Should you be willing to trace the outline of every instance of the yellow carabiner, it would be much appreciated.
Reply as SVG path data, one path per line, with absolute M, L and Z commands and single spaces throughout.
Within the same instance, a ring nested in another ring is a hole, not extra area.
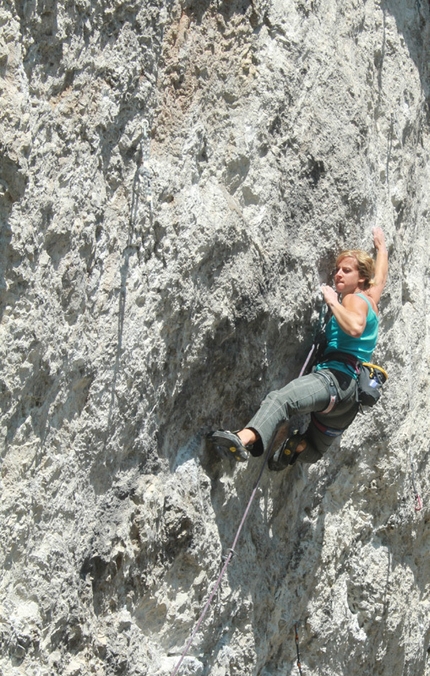
M 388 373 L 381 367 L 377 365 L 371 363 L 365 362 L 363 362 L 363 366 L 365 366 L 369 368 L 371 372 L 370 376 L 373 377 L 374 375 L 371 371 L 375 370 L 384 377 L 383 384 L 388 378 Z

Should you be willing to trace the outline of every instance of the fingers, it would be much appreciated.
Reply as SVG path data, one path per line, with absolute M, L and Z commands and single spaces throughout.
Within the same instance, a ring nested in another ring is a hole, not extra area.
M 322 286 L 321 284 L 321 289 L 324 299 L 326 302 L 328 304 L 336 299 L 337 299 L 337 295 L 335 291 L 330 286 L 323 284 Z
M 375 246 L 383 245 L 385 241 L 385 237 L 382 228 L 378 227 L 374 227 L 373 230 L 373 235 Z

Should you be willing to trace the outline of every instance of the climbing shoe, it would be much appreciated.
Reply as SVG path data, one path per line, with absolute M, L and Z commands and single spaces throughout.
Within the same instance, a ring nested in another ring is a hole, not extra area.
M 239 462 L 244 462 L 248 460 L 249 456 L 249 452 L 235 433 L 225 430 L 220 430 L 211 433 L 208 437 L 214 448 L 219 455 L 224 458 L 232 458 Z
M 302 451 L 299 452 L 296 450 L 299 444 L 305 440 L 305 436 L 297 433 L 284 441 L 275 453 L 268 461 L 268 468 L 272 471 L 280 471 L 294 464 Z

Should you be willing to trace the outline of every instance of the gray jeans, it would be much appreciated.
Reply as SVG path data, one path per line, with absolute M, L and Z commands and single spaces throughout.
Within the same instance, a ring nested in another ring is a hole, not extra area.
M 356 400 L 356 381 L 342 372 L 324 368 L 324 376 L 317 372 L 295 379 L 283 388 L 269 393 L 256 413 L 246 427 L 255 430 L 261 438 L 261 444 L 257 442 L 255 455 L 259 455 L 258 444 L 266 450 L 280 425 L 288 421 L 293 414 L 312 414 L 310 424 L 305 434 L 307 442 L 307 448 L 297 457 L 301 462 L 312 463 L 320 459 L 333 442 L 353 421 L 358 411 L 358 404 Z M 326 378 L 330 379 L 337 392 L 337 402 L 333 409 L 327 414 L 320 413 L 328 407 L 330 399 L 330 386 Z

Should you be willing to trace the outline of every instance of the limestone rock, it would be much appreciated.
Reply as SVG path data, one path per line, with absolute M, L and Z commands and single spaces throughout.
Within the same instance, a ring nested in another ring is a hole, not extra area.
M 430 676 L 429 655 L 429 356 L 430 8 L 422 1 L 232 0 L 214 3 L 203 0 L 12 3 L 6 0 L 0 10 L 0 253 L 1 554 L 0 669 L 5 676 L 115 674 L 165 676 L 171 674 L 205 604 L 243 514 L 262 460 L 233 466 L 212 456 L 204 441 L 210 429 L 245 425 L 266 393 L 296 376 L 307 354 L 318 315 L 318 288 L 329 280 L 336 251 L 347 246 L 372 249 L 372 226 L 383 226 L 389 246 L 391 275 L 381 303 L 381 335 L 375 358 L 390 372 L 382 402 L 359 418 L 322 462 L 277 475 L 265 471 L 233 560 L 179 672 L 202 676 L 277 676 L 297 673 L 294 625 L 298 624 L 303 671 L 308 676 Z M 422 495 L 423 509 L 415 512 L 414 489 Z

